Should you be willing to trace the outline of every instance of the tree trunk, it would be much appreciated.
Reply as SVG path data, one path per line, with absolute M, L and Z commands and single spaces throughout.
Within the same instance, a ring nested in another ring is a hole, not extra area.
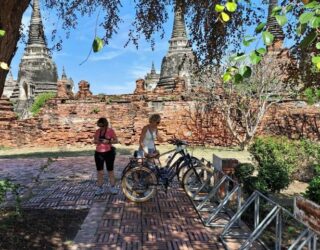
M 17 49 L 17 44 L 20 38 L 20 28 L 23 14 L 26 10 L 31 0 L 0 0 L 0 29 L 5 30 L 6 33 L 5 36 L 0 38 L 0 62 L 4 62 L 10 65 L 13 57 Z M 8 71 L 0 68 L 0 98 L 2 95 L 6 78 Z

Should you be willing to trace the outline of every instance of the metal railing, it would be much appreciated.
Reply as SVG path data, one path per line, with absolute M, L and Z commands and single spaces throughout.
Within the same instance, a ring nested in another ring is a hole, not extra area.
M 209 170 L 200 184 L 194 188 L 189 196 L 204 225 L 211 227 L 225 227 L 220 236 L 220 238 L 226 250 L 230 249 L 227 244 L 231 241 L 233 245 L 232 249 L 236 249 L 236 244 L 240 250 L 248 249 L 271 249 L 280 250 L 284 249 L 293 250 L 299 250 L 303 249 L 316 250 L 318 237 L 308 226 L 297 220 L 293 214 L 258 191 L 256 191 L 246 200 L 242 204 L 241 187 L 239 183 L 223 172 L 214 168 L 209 161 L 206 165 Z
M 229 176 L 221 171 L 214 169 L 211 164 L 207 164 L 207 167 L 210 167 L 212 171 L 203 181 L 202 185 L 195 190 L 193 190 L 193 195 L 189 196 L 202 221 L 204 225 L 212 227 L 224 227 L 226 224 L 236 211 L 240 209 L 241 205 L 241 189 L 239 184 Z
M 238 211 L 234 215 L 224 229 L 220 237 L 220 238 L 226 249 L 228 249 L 228 239 L 241 239 L 243 241 L 238 249 L 251 249 L 254 242 L 258 243 L 266 249 L 273 249 L 277 250 L 286 249 L 290 250 L 299 249 L 317 250 L 317 234 L 301 222 L 296 219 L 293 214 L 256 190 L 244 203 Z M 241 219 L 244 215 L 253 215 L 253 220 L 252 227 L 248 226 L 248 223 L 244 223 Z M 233 226 L 240 224 L 245 225 L 246 229 L 244 232 L 234 232 Z M 263 236 L 268 235 L 269 240 L 269 244 L 267 244 Z M 286 236 L 284 233 L 286 230 Z M 272 239 L 270 243 L 270 238 Z

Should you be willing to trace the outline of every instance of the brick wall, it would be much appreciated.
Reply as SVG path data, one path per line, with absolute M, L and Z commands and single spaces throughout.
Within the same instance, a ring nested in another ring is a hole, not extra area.
M 95 96 L 84 100 L 56 99 L 52 100 L 45 106 L 37 117 L 25 120 L 17 120 L 12 112 L 12 106 L 8 105 L 8 100 L 0 101 L 0 146 L 56 146 L 60 145 L 91 144 L 96 127 L 96 121 L 103 116 L 107 117 L 115 130 L 122 144 L 128 145 L 137 143 L 143 126 L 148 123 L 148 118 L 151 113 L 159 113 L 162 119 L 159 129 L 161 135 L 166 139 L 170 138 L 174 135 L 179 138 L 185 139 L 196 144 L 208 144 L 218 146 L 228 146 L 236 144 L 228 130 L 220 111 L 216 109 L 205 112 L 196 104 L 183 95 L 168 95 L 164 96 L 148 94 L 149 95 Z M 260 129 L 259 133 L 270 134 L 283 134 L 295 139 L 304 136 L 319 140 L 319 133 L 318 128 L 320 116 L 319 108 L 312 106 L 300 106 L 295 103 L 288 102 L 277 106 L 270 110 L 263 121 L 264 130 Z

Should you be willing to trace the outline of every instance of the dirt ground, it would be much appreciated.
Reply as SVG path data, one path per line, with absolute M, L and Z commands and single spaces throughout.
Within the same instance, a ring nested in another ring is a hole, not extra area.
M 6 249 L 10 250 L 17 249 L 42 249 L 68 249 L 68 245 L 72 242 L 88 212 L 88 210 L 61 210 L 39 209 L 37 210 L 22 210 L 22 217 L 17 217 L 12 210 L 0 210 L 0 249 Z

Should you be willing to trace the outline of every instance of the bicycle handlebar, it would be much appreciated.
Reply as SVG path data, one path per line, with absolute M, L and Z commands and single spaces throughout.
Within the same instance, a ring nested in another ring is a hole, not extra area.
M 185 141 L 175 138 L 171 139 L 170 139 L 167 141 L 171 144 L 178 146 L 184 145 L 188 145 L 189 144 Z

